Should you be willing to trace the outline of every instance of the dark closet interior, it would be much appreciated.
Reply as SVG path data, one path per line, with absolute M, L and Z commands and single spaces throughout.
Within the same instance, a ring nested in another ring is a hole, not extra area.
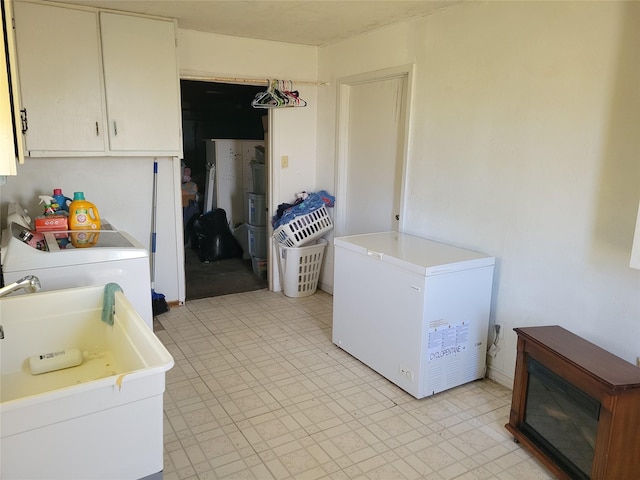
M 185 80 L 181 80 L 181 94 L 184 164 L 191 169 L 191 180 L 197 184 L 199 193 L 199 211 L 203 214 L 204 196 L 206 177 L 206 139 L 226 139 L 249 140 L 262 139 L 264 135 L 262 117 L 266 115 L 266 110 L 252 108 L 251 103 L 257 93 L 265 91 L 266 86 L 243 85 Z M 251 261 L 237 258 L 206 263 L 201 263 L 189 243 L 188 223 L 185 227 L 185 257 L 186 299 L 190 300 L 259 289 L 267 287 L 267 280 L 254 274 Z
M 256 86 L 181 80 L 181 93 L 184 163 L 191 169 L 192 179 L 199 186 L 199 191 L 203 192 L 206 172 L 206 156 L 204 139 L 227 139 L 250 140 L 260 139 L 264 137 L 262 117 L 266 115 L 266 110 L 252 108 L 251 103 L 256 94 L 265 90 L 267 86 Z

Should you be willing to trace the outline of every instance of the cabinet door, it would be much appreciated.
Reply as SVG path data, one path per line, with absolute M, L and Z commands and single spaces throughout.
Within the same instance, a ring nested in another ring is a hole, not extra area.
M 175 28 L 173 21 L 168 21 L 101 12 L 100 18 L 109 133 L 109 148 L 112 153 L 122 152 L 176 155 L 181 155 L 180 103 L 176 53 Z
M 102 129 L 103 115 L 99 40 L 97 14 L 92 11 L 66 9 L 47 5 L 15 2 L 14 7 L 18 64 L 20 77 L 22 105 L 27 111 L 28 130 L 25 135 L 27 152 L 32 156 L 51 156 L 89 154 L 103 154 L 105 149 L 104 137 Z
M 0 77 L 0 175 L 16 175 L 16 170 L 13 131 L 13 120 L 11 106 L 9 87 L 9 67 L 5 53 L 4 30 L 4 14 L 0 18 L 0 32 L 3 36 L 0 40 Z M 0 5 L 1 9 L 5 5 Z

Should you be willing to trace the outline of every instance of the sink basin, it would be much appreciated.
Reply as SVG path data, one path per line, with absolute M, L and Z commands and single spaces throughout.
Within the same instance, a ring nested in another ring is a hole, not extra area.
M 93 286 L 4 297 L 0 299 L 0 321 L 5 336 L 0 342 L 0 478 L 61 479 L 77 478 L 140 479 L 161 472 L 163 461 L 163 397 L 166 373 L 174 364 L 173 358 L 140 316 L 123 293 L 115 292 L 115 312 L 113 326 L 102 321 L 104 286 Z M 85 352 L 85 360 L 78 366 L 32 376 L 28 357 L 72 348 Z

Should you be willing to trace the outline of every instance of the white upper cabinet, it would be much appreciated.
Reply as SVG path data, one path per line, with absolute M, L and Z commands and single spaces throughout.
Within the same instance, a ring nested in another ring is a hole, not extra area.
M 26 112 L 27 129 L 25 133 L 26 149 L 31 156 L 78 154 L 104 154 L 105 143 L 102 125 L 104 121 L 101 79 L 100 53 L 97 12 L 66 9 L 44 5 L 15 2 L 14 10 L 22 105 Z
M 169 155 L 181 155 L 180 110 L 174 21 L 161 20 L 103 12 L 93 9 L 73 9 L 45 4 L 17 1 L 15 5 L 15 22 L 22 104 L 26 111 L 27 131 L 25 135 L 26 149 L 30 156 L 40 156 Z
M 22 142 L 15 142 L 16 131 L 14 127 L 18 127 L 19 119 L 20 99 L 17 88 L 18 82 L 15 49 L 15 40 L 11 26 L 12 10 L 12 3 L 4 1 L 0 4 L 0 54 L 0 176 L 17 174 L 16 159 L 19 163 L 23 163 L 24 153 L 22 149 Z
M 181 135 L 179 83 L 177 71 L 175 28 L 173 22 L 102 12 L 100 18 L 107 109 L 108 117 L 110 150 L 114 152 L 149 152 L 155 154 L 166 152 L 175 154 L 181 150 Z
M 14 175 L 17 173 L 16 168 L 16 161 L 13 127 L 13 121 L 11 105 L 10 88 L 10 76 L 9 65 L 5 53 L 4 26 L 4 17 L 0 11 L 0 30 L 1 35 L 0 44 L 0 148 L 0 175 Z M 0 5 L 1 9 L 5 5 Z

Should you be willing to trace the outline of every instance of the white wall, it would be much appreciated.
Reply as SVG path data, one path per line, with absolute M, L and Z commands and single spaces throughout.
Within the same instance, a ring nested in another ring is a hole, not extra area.
M 317 49 L 313 47 L 212 34 L 190 30 L 179 30 L 179 65 L 181 76 L 263 79 L 271 78 L 315 82 L 317 75 Z M 273 156 L 276 160 L 275 171 L 276 175 L 275 186 L 272 196 L 275 205 L 293 200 L 293 195 L 298 191 L 312 189 L 315 185 L 315 162 L 316 146 L 315 142 L 317 107 L 317 90 L 322 87 L 294 84 L 294 88 L 298 90 L 302 99 L 308 101 L 308 106 L 303 108 L 285 108 L 269 110 L 274 114 L 271 123 Z M 289 157 L 289 168 L 280 170 L 280 158 L 283 154 Z
M 319 77 L 334 82 L 342 77 L 410 63 L 415 65 L 403 225 L 406 232 L 482 251 L 497 257 L 492 320 L 502 324 L 504 335 L 499 354 L 491 363 L 491 376 L 510 385 L 515 363 L 515 326 L 559 324 L 633 363 L 640 352 L 640 272 L 628 267 L 637 204 L 640 193 L 640 144 L 637 131 L 640 118 L 640 4 L 611 2 L 474 2 L 455 5 L 428 17 L 361 36 L 319 50 Z M 317 184 L 322 187 L 333 189 L 336 104 L 335 89 L 319 92 Z M 326 265 L 322 284 L 332 289 L 331 263 Z

